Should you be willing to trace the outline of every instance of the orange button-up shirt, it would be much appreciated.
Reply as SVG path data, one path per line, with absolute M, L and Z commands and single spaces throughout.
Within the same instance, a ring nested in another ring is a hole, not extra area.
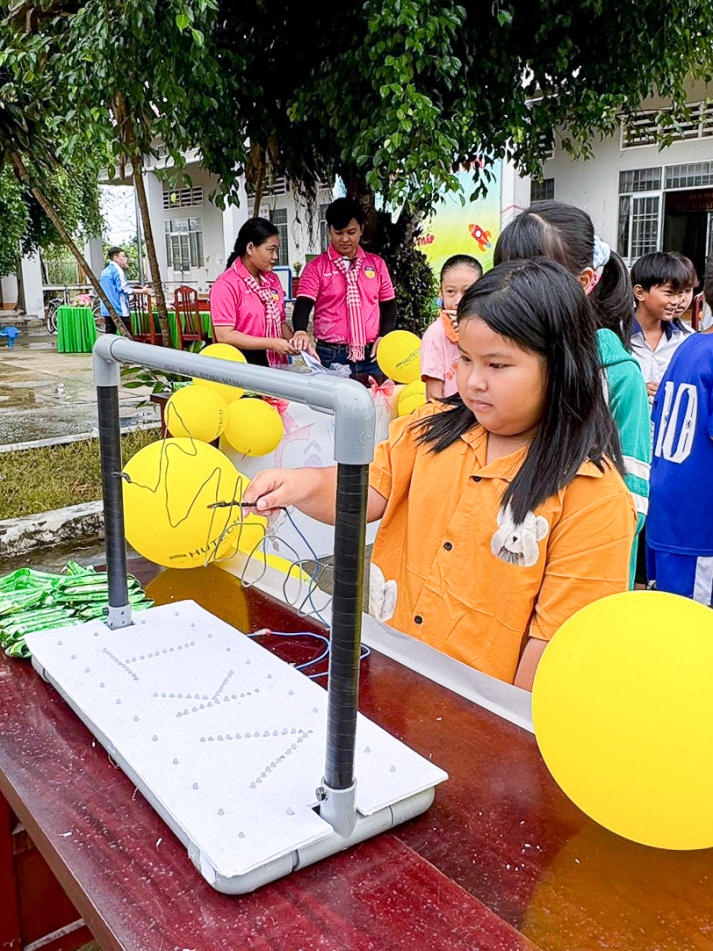
M 525 458 L 525 448 L 486 463 L 488 433 L 478 424 L 440 454 L 418 444 L 411 423 L 435 409 L 431 406 L 393 423 L 387 441 L 378 445 L 370 471 L 370 486 L 388 500 L 373 550 L 372 561 L 383 574 L 384 581 L 396 583 L 396 607 L 389 624 L 486 673 L 512 683 L 523 647 L 528 637 L 549 640 L 562 623 L 583 606 L 605 596 L 628 590 L 630 557 L 635 525 L 635 512 L 631 496 L 617 471 L 608 465 L 603 471 L 585 461 L 570 484 L 540 505 L 520 527 L 509 524 L 509 512 L 501 512 L 501 498 Z

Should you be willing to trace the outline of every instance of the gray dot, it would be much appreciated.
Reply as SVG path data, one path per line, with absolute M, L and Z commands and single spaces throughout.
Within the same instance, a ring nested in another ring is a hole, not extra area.
M 241 831 L 238 835 L 238 838 L 243 839 L 245 838 L 245 833 Z M 250 784 L 253 785 L 255 784 Z
M 393 764 L 390 768 L 390 772 L 393 773 L 397 772 L 396 771 L 396 768 Z
M 195 781 L 192 785 L 193 790 L 197 790 L 199 787 L 198 783 L 196 782 Z
M 120 700 L 122 699 L 116 699 L 115 703 L 118 705 L 120 705 L 122 701 Z
M 223 809 L 221 808 L 220 808 L 217 813 L 219 816 L 223 816 L 225 813 Z
M 179 763 L 179 762 L 178 758 L 174 758 L 172 762 L 173 762 L 173 765 L 178 765 Z
M 159 738 L 158 735 L 154 734 L 152 737 L 152 741 L 157 742 Z
M 291 816 L 295 815 L 295 811 L 290 807 L 289 806 L 286 810 L 286 815 L 290 815 Z

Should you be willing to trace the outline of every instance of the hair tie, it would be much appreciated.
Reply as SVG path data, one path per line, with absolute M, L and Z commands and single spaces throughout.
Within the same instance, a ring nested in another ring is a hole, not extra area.
M 610 258 L 611 251 L 610 246 L 596 235 L 594 237 L 592 266 L 595 271 L 607 264 Z

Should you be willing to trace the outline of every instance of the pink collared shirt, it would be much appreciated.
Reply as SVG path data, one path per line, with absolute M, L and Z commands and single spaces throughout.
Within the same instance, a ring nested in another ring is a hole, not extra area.
M 443 382 L 443 398 L 453 395 L 457 392 L 456 373 L 460 357 L 459 345 L 447 338 L 442 319 L 440 315 L 426 330 L 421 341 L 420 358 L 422 379 L 429 377 Z
M 210 306 L 212 325 L 227 327 L 255 337 L 268 337 L 266 322 L 265 306 L 258 296 L 246 286 L 244 279 L 248 272 L 241 260 L 237 259 L 232 266 L 222 273 L 212 285 L 210 293 Z M 261 282 L 272 288 L 284 321 L 284 293 L 278 277 L 272 272 L 266 272 L 261 275 Z
M 314 318 L 314 338 L 332 343 L 343 343 L 347 341 L 348 316 L 346 301 L 346 278 L 335 266 L 334 261 L 338 256 L 331 243 L 328 250 L 309 262 L 304 269 L 300 280 L 299 295 L 315 301 Z M 366 338 L 367 343 L 373 342 L 379 334 L 379 303 L 394 299 L 395 293 L 386 264 L 382 258 L 377 255 L 366 252 L 360 247 L 357 254 L 362 260 L 357 283 L 359 291 Z

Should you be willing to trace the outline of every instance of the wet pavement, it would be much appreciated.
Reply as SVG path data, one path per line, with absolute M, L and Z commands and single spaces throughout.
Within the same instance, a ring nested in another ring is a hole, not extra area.
M 51 441 L 97 432 L 96 394 L 93 380 L 92 353 L 57 353 L 56 337 L 49 334 L 40 322 L 20 326 L 21 332 L 13 347 L 0 343 L 0 447 L 47 440 Z M 147 391 L 120 388 L 119 395 L 122 428 L 158 421 L 158 409 L 154 404 L 144 407 L 137 405 L 147 400 Z

